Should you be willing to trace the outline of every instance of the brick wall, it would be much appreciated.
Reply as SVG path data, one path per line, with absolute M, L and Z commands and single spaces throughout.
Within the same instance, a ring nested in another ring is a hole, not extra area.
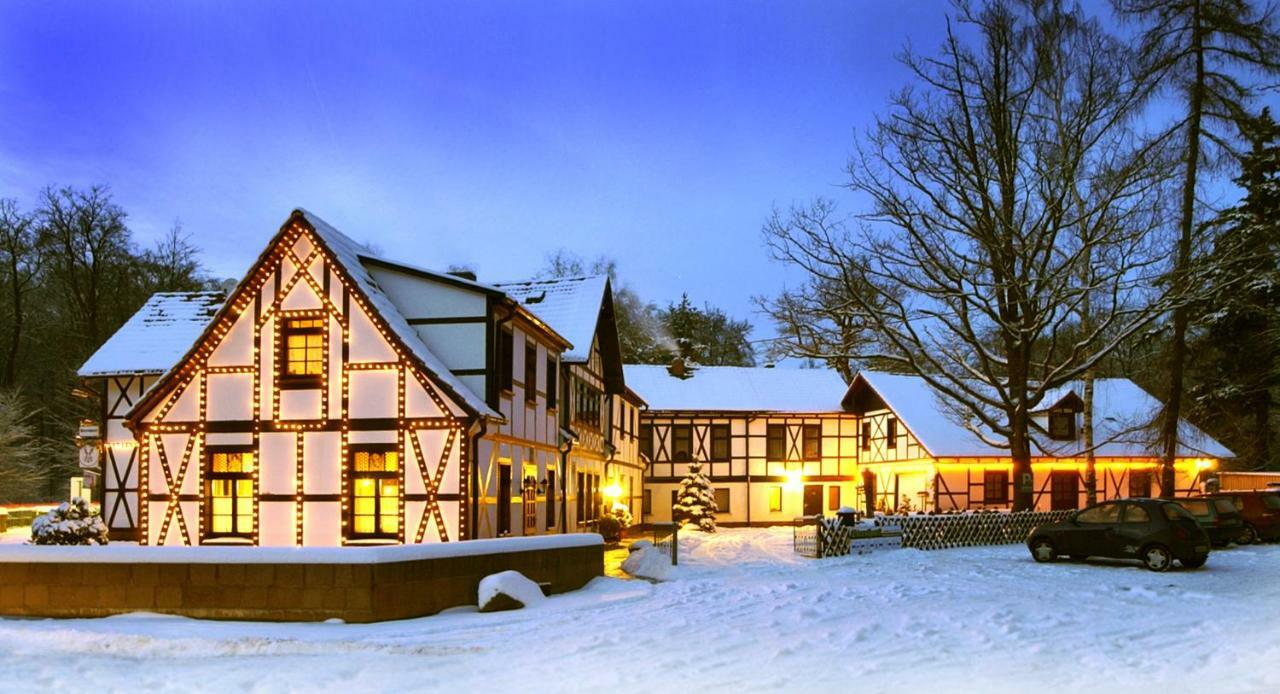
M 591 545 L 374 563 L 124 563 L 0 561 L 0 616 L 95 617 L 138 611 L 165 613 L 199 618 L 274 621 L 306 621 L 339 618 L 349 622 L 369 622 L 431 615 L 449 607 L 476 604 L 479 581 L 486 575 L 513 569 L 538 582 L 549 583 L 552 594 L 578 589 L 603 572 L 603 545 Z

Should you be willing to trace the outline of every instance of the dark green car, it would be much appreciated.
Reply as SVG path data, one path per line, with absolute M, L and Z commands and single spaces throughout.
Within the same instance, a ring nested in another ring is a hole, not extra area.
M 1208 535 L 1212 543 L 1217 546 L 1222 546 L 1232 542 L 1239 542 L 1243 540 L 1246 533 L 1245 525 L 1239 509 L 1230 498 L 1204 498 L 1182 499 L 1178 503 L 1188 510 Z
M 1036 562 L 1051 562 L 1065 555 L 1077 560 L 1093 557 L 1140 560 L 1151 571 L 1168 571 L 1175 559 L 1187 568 L 1197 568 L 1205 564 L 1210 550 L 1209 538 L 1190 513 L 1177 503 L 1158 499 L 1135 498 L 1104 502 L 1078 511 L 1066 520 L 1042 525 L 1033 529 L 1026 544 Z

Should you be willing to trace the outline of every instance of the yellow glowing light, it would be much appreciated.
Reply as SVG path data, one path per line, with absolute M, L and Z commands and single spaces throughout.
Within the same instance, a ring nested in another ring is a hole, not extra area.
M 789 470 L 784 473 L 785 481 L 783 487 L 790 491 L 799 491 L 803 485 L 803 476 L 800 470 Z
M 623 490 L 618 482 L 615 481 L 604 487 L 602 491 L 605 496 L 610 499 L 616 499 L 622 496 Z

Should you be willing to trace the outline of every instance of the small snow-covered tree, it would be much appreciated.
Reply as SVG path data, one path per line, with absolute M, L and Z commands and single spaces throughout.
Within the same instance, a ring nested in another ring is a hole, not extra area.
M 716 527 L 714 514 L 718 511 L 710 481 L 702 471 L 702 462 L 689 462 L 689 471 L 681 482 L 676 501 L 672 508 L 674 520 L 682 524 L 688 523 L 696 525 L 703 532 L 716 532 Z
M 35 519 L 32 524 L 32 543 L 38 545 L 85 545 L 94 544 L 105 545 L 108 541 L 108 530 L 97 510 L 92 508 L 84 499 L 77 497 L 68 502 L 64 502 L 53 510 Z

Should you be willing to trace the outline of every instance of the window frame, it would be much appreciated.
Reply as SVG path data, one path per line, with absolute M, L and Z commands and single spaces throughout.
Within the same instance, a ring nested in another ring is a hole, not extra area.
M 1153 472 L 1150 470 L 1130 470 L 1127 482 L 1127 496 L 1130 498 L 1151 498 L 1151 494 L 1153 487 Z M 1135 494 L 1134 491 L 1141 491 L 1145 488 L 1145 494 Z M 1142 480 L 1142 484 L 1135 485 L 1136 480 Z
M 678 424 L 670 426 L 671 439 L 670 462 L 693 462 L 693 444 L 692 425 L 688 424 Z M 683 458 L 679 457 L 680 450 L 677 443 L 683 438 L 687 444 L 687 449 Z
M 774 513 L 781 513 L 783 509 L 783 487 L 775 485 L 768 488 L 768 494 L 769 512 Z
M 549 467 L 545 472 L 546 486 L 545 497 L 544 501 L 545 507 L 545 529 L 550 530 L 557 527 L 557 492 L 558 475 L 555 469 Z
M 280 389 L 311 389 L 322 388 L 327 370 L 326 365 L 328 360 L 327 335 L 328 325 L 327 316 L 300 316 L 283 313 L 279 317 L 279 326 L 277 330 L 279 337 L 276 371 L 278 375 L 278 384 Z M 320 372 L 316 374 L 295 374 L 288 372 L 292 361 L 289 357 L 289 339 L 295 336 L 317 336 L 320 341 Z M 317 322 L 321 325 L 304 327 L 293 325 L 300 322 Z
M 252 490 L 247 500 L 250 506 L 250 527 L 242 532 L 238 527 L 240 496 L 234 492 L 239 481 L 253 482 L 257 469 L 257 454 L 252 445 L 209 445 L 204 448 L 204 459 L 205 467 L 202 482 L 205 492 L 205 502 L 201 513 L 202 529 L 202 538 L 212 540 L 246 540 L 252 542 L 254 536 L 253 525 L 258 513 L 258 495 Z M 214 496 L 211 488 L 214 481 L 232 481 L 232 532 L 218 532 L 213 529 L 213 502 Z M 214 456 L 220 454 L 237 454 L 250 456 L 250 472 L 213 472 Z
M 514 385 L 514 331 L 510 329 L 500 328 L 498 332 L 496 363 L 498 391 L 507 394 L 513 393 Z
M 654 433 L 652 424 L 642 422 L 639 427 L 639 440 L 638 444 L 640 454 L 646 457 L 651 463 L 654 459 L 653 447 L 653 439 Z
M 355 542 L 376 540 L 391 541 L 399 541 L 404 527 L 404 518 L 400 512 L 399 501 L 404 493 L 404 460 L 395 444 L 367 443 L 369 444 L 349 444 L 348 448 L 346 497 L 349 501 L 345 520 L 346 540 Z M 355 487 L 358 479 L 374 479 L 377 493 L 373 495 L 374 505 L 375 531 L 367 533 L 356 531 L 356 500 Z M 384 479 L 393 479 L 397 485 L 397 495 L 396 506 L 393 512 L 396 518 L 396 529 L 393 533 L 381 530 L 383 516 L 381 486 Z M 396 455 L 396 469 L 392 471 L 356 471 L 356 457 L 358 453 L 391 453 Z
M 870 421 L 864 421 L 861 422 L 860 431 L 860 450 L 865 451 L 871 451 L 871 441 L 872 425 Z
M 1046 430 L 1050 439 L 1057 441 L 1073 441 L 1077 436 L 1075 411 L 1059 409 L 1057 410 L 1050 410 L 1047 415 Z M 1061 423 L 1065 422 L 1066 426 L 1065 430 L 1060 430 L 1055 428 L 1055 422 Z
M 709 426 L 710 448 L 708 462 L 726 462 L 731 460 L 731 426 L 728 424 L 713 424 Z M 722 446 L 722 452 L 717 450 Z
M 820 461 L 822 458 L 822 428 L 820 424 L 803 424 L 801 432 L 801 457 L 803 461 Z
M 731 490 L 727 487 L 713 487 L 713 497 L 717 506 L 716 514 L 726 514 L 731 513 L 731 505 L 732 497 Z M 725 503 L 721 506 L 720 498 L 723 493 Z
M 898 428 L 898 421 L 897 417 L 887 417 L 885 429 L 886 433 L 886 448 L 897 449 L 897 440 L 899 435 Z
M 559 403 L 559 395 L 558 390 L 559 384 L 558 363 L 555 357 L 548 352 L 545 361 L 546 374 L 545 378 L 546 386 L 546 406 L 548 410 L 557 410 Z
M 786 439 L 787 437 L 787 426 L 784 424 L 766 424 L 766 462 L 788 462 Z
M 526 337 L 524 355 L 524 399 L 527 404 L 536 404 L 538 391 L 537 390 L 537 345 Z
M 1010 474 L 1008 470 L 984 470 L 983 477 L 983 504 L 1008 504 L 1010 500 L 1009 486 Z M 995 497 L 992 493 L 997 486 L 999 490 L 999 495 Z

